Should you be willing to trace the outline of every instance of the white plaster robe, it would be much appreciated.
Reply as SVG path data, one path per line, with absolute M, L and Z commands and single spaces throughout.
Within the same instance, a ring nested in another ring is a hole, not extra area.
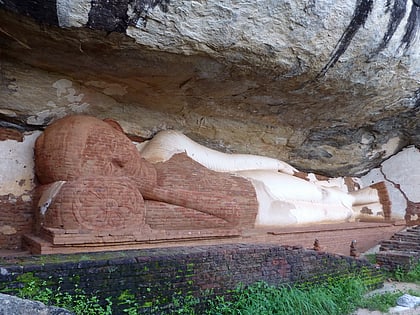
M 364 192 L 357 194 L 348 193 L 347 188 L 344 184 L 344 180 L 339 178 L 328 181 L 318 181 L 313 178 L 309 181 L 293 176 L 298 170 L 286 163 L 276 159 L 261 156 L 242 154 L 227 154 L 207 148 L 193 141 L 178 131 L 166 130 L 158 133 L 152 140 L 142 143 L 137 146 L 142 156 L 147 160 L 153 163 L 168 161 L 174 154 L 185 152 L 189 157 L 208 168 L 216 171 L 232 173 L 249 179 L 254 186 L 259 204 L 258 214 L 256 220 L 256 226 L 283 226 L 287 225 L 332 222 L 342 222 L 354 219 L 358 212 L 352 206 L 363 204 L 378 204 L 378 196 L 375 189 L 368 189 Z M 360 210 L 361 206 L 355 208 Z

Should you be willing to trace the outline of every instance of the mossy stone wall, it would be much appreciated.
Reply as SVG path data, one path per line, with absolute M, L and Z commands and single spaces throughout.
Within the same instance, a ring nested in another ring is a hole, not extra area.
M 328 253 L 309 250 L 297 247 L 266 245 L 232 244 L 226 245 L 163 248 L 70 255 L 46 255 L 12 259 L 0 258 L 0 289 L 20 287 L 18 276 L 27 273 L 31 273 L 38 278 L 47 280 L 54 288 L 59 282 L 62 290 L 73 290 L 75 286 L 102 298 L 119 296 L 125 289 L 136 295 L 146 314 L 156 305 L 167 306 L 175 295 L 200 297 L 204 294 L 227 294 L 240 284 L 248 285 L 262 280 L 272 285 L 310 281 L 320 281 L 337 276 L 366 273 L 372 281 L 372 287 L 382 283 L 382 274 L 366 261 Z

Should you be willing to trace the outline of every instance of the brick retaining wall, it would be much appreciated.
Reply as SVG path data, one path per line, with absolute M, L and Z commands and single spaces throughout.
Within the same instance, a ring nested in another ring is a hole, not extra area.
M 377 263 L 382 265 L 384 269 L 391 271 L 396 271 L 398 268 L 406 271 L 413 270 L 420 261 L 420 226 L 414 226 L 394 234 L 390 240 L 385 240 L 381 242 L 379 251 L 376 256 Z
M 178 247 L 72 255 L 57 255 L 35 256 L 16 259 L 0 259 L 0 289 L 7 287 L 11 288 L 20 286 L 17 276 L 30 272 L 35 276 L 52 282 L 62 279 L 61 288 L 72 289 L 76 284 L 88 293 L 93 293 L 103 298 L 111 296 L 116 297 L 124 290 L 129 290 L 136 295 L 145 312 L 149 311 L 149 307 L 158 303 L 167 304 L 175 294 L 201 296 L 205 290 L 210 290 L 215 294 L 226 294 L 230 289 L 234 289 L 241 283 L 247 285 L 261 280 L 274 285 L 310 281 L 319 281 L 325 278 L 340 275 L 369 273 L 373 278 L 373 286 L 382 285 L 382 273 L 366 261 L 343 256 L 295 247 L 268 245 L 230 244 L 232 245 L 222 245 L 187 247 Z

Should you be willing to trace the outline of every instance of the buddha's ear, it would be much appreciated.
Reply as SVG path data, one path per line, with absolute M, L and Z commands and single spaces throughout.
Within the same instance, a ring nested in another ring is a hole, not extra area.
M 113 128 L 123 133 L 124 133 L 124 131 L 120 124 L 115 120 L 108 118 L 102 120 Z

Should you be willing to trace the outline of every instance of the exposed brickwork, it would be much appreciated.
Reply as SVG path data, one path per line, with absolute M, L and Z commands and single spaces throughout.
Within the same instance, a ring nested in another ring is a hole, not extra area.
M 32 201 L 30 195 L 21 196 L 17 197 L 11 194 L 9 195 L 4 195 L 0 196 L 0 249 L 6 249 L 13 250 L 21 248 L 22 239 L 22 235 L 31 232 L 33 223 L 32 212 Z M 23 134 L 15 129 L 0 127 L 0 141 L 11 140 L 22 142 L 23 140 Z
M 253 227 L 258 206 L 254 190 L 249 181 L 229 174 L 213 172 L 183 154 L 174 155 L 168 162 L 152 165 L 141 158 L 129 139 L 122 133 L 122 129 L 113 121 L 106 123 L 92 117 L 71 116 L 64 118 L 65 126 L 52 125 L 37 139 L 36 148 L 37 172 L 43 184 L 58 180 L 68 180 L 42 220 L 37 220 L 53 230 L 44 230 L 48 240 L 61 244 L 71 245 L 71 238 L 78 239 L 74 243 L 82 246 L 84 241 L 89 245 L 106 243 L 108 239 L 114 244 L 134 241 L 185 240 L 189 234 L 198 239 L 212 237 L 237 236 L 241 229 L 249 229 Z M 25 228 L 19 228 L 13 241 L 0 232 L 2 250 L 16 248 L 23 233 L 29 233 L 31 223 L 25 222 Z M 302 238 L 293 235 L 293 230 L 287 238 L 278 237 L 278 244 L 302 244 Z M 338 246 L 331 247 L 328 241 L 336 239 L 337 232 L 332 228 L 331 237 L 320 238 L 321 245 L 334 252 Z M 15 216 L 20 207 L 14 204 L 3 207 L 9 217 L 18 222 Z M 312 243 L 316 235 L 315 231 L 306 235 L 305 244 Z M 132 198 L 136 187 L 142 195 Z M 30 213 L 30 208 L 25 208 L 26 213 Z M 34 213 L 39 214 L 39 209 L 34 209 Z M 126 239 L 122 238 L 122 233 L 126 233 Z M 352 237 L 347 235 L 343 239 L 349 244 L 346 237 Z M 231 228 L 233 233 L 226 233 Z M 93 250 L 87 246 L 86 251 Z M 110 234 L 102 234 L 104 230 Z M 347 249 L 342 254 L 348 254 Z M 82 170 L 84 175 L 80 176 Z
M 223 219 L 212 215 L 187 208 L 156 201 L 146 200 L 145 205 L 147 210 L 146 211 L 147 224 L 153 229 L 188 229 L 197 230 L 212 227 L 218 227 L 223 228 L 230 227 L 231 223 Z
M 407 271 L 412 269 L 418 262 L 420 257 L 417 253 L 411 253 L 408 251 L 397 251 L 389 250 L 391 251 L 381 252 L 376 255 L 377 262 L 382 268 L 390 271 L 394 271 L 400 269 Z
M 172 200 L 176 204 L 185 206 L 212 215 L 229 223 L 231 227 L 238 226 L 248 228 L 254 226 L 255 218 L 257 214 L 258 204 L 253 186 L 249 181 L 243 178 L 224 173 L 212 171 L 206 168 L 191 159 L 185 154 L 176 154 L 171 159 L 164 163 L 159 163 L 155 165 L 157 171 L 158 185 L 159 189 L 156 189 L 156 195 L 163 199 Z M 184 225 L 187 229 L 191 226 Z M 207 227 L 215 227 L 211 225 Z
M 377 245 L 382 241 L 391 238 L 395 233 L 404 229 L 404 225 L 385 223 L 353 222 L 355 223 L 324 224 L 295 228 L 292 227 L 279 229 L 280 228 L 268 230 L 268 233 L 264 238 L 262 234 L 254 235 L 253 238 L 261 242 L 277 243 L 283 245 L 299 245 L 308 248 L 312 248 L 315 239 L 318 239 L 319 245 L 323 251 L 345 255 L 350 255 L 350 245 L 353 240 L 357 240 L 357 252 L 362 253 Z
M 144 215 L 145 209 L 143 199 L 135 184 L 127 178 L 118 177 L 114 178 L 110 177 L 96 176 L 98 177 L 85 177 L 77 180 L 66 182 L 61 189 L 56 197 L 55 201 L 40 220 L 44 226 L 55 228 L 77 229 L 89 231 L 117 231 L 123 229 L 136 229 L 140 230 L 144 224 Z
M 408 226 L 409 225 L 412 226 L 420 224 L 420 202 L 418 202 L 416 203 L 409 200 L 407 200 L 407 206 L 405 218 Z
M 44 216 L 37 220 L 37 224 L 42 224 L 44 229 L 62 229 L 66 231 L 72 230 L 75 237 L 77 233 L 83 234 L 80 238 L 91 244 L 98 244 L 107 240 L 102 237 L 98 240 L 98 232 L 105 231 L 119 236 L 126 231 L 127 239 L 118 238 L 118 242 L 157 239 L 160 230 L 162 240 L 175 234 L 166 234 L 167 230 L 184 230 L 183 238 L 189 230 L 212 229 L 215 237 L 220 228 L 253 228 L 259 205 L 251 181 L 230 174 L 212 171 L 194 161 L 185 154 L 177 154 L 168 161 L 154 165 L 141 158 L 136 148 L 124 134 L 120 126 L 114 121 L 105 122 L 93 117 L 83 116 L 68 116 L 49 126 L 36 142 L 35 149 L 36 173 L 42 184 L 46 185 L 59 181 L 67 181 L 53 200 L 49 197 L 44 198 L 50 205 Z M 58 245 L 55 235 L 61 234 L 51 230 L 53 244 Z M 66 244 L 70 246 L 71 238 L 68 234 Z M 31 244 L 36 243 L 36 238 L 31 238 Z M 224 230 L 220 236 L 226 235 Z
M 0 127 L 0 141 L 9 140 L 14 140 L 20 142 L 24 141 L 23 140 L 23 134 L 15 129 L 7 128 Z
M 36 142 L 35 149 L 36 173 L 41 183 L 46 184 L 60 180 L 73 180 L 83 176 L 118 176 L 135 175 L 140 157 L 138 152 L 135 147 L 131 142 L 123 133 L 100 120 L 92 117 L 84 116 L 69 116 L 56 122 L 48 127 L 38 138 Z
M 16 197 L 12 195 L 7 195 L 5 196 L 0 196 L 0 210 L 1 214 L 0 227 L 0 249 L 7 249 L 12 250 L 21 249 L 22 243 L 22 235 L 32 232 L 33 226 L 33 210 L 32 199 L 28 196 L 24 196 Z
M 420 260 L 420 226 L 416 226 L 394 234 L 390 240 L 381 241 L 380 251 L 377 255 L 377 262 L 390 270 L 394 270 L 397 268 L 408 270 L 412 269 Z
M 228 290 L 235 288 L 241 283 L 247 285 L 261 280 L 274 285 L 310 281 L 320 281 L 326 278 L 356 273 L 360 275 L 367 273 L 373 277 L 373 286 L 381 285 L 383 280 L 380 271 L 365 261 L 343 256 L 294 247 L 281 247 L 274 245 L 220 245 L 213 246 L 182 247 L 138 250 L 106 254 L 102 253 L 85 255 L 82 261 L 79 256 L 66 255 L 45 257 L 32 257 L 17 259 L 0 260 L 0 288 L 18 286 L 16 279 L 18 275 L 28 272 L 33 272 L 35 276 L 52 281 L 63 278 L 62 288 L 72 288 L 76 282 L 80 288 L 104 297 L 117 296 L 124 290 L 128 289 L 137 296 L 140 305 L 144 305 L 144 314 L 150 310 L 147 306 L 159 304 L 167 305 L 175 294 L 201 296 L 206 289 L 218 294 L 228 294 Z

